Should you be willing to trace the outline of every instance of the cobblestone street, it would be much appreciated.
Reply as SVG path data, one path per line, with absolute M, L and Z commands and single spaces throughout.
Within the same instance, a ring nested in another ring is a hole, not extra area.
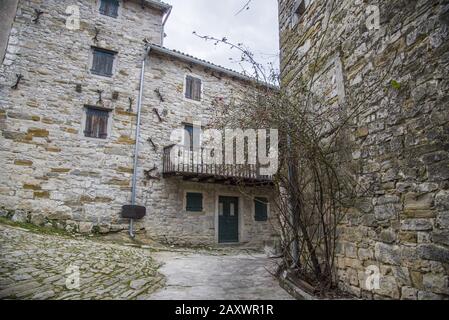
M 141 249 L 83 239 L 74 239 L 51 235 L 42 235 L 0 224 L 0 299 L 134 299 L 147 294 L 163 284 L 163 277 L 157 274 L 157 264 L 150 257 L 148 250 Z M 70 289 L 77 284 L 71 280 L 75 280 L 79 268 L 79 289 L 68 290 L 66 283 Z
M 0 224 L 0 299 L 136 299 L 140 300 L 171 299 L 291 299 L 269 272 L 273 268 L 275 261 L 268 259 L 262 254 L 250 254 L 231 249 L 218 252 L 194 252 L 187 250 L 164 251 L 156 253 L 151 250 L 101 242 L 84 238 L 76 239 L 55 235 L 39 234 L 19 228 Z M 79 289 L 73 288 L 76 284 L 76 277 L 79 270 Z

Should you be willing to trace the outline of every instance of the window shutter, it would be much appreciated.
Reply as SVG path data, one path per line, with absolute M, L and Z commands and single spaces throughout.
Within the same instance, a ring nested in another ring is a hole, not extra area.
M 189 76 L 187 76 L 186 79 L 186 90 L 185 97 L 189 99 L 192 99 L 192 82 L 193 78 Z
M 112 75 L 113 63 L 113 59 L 114 59 L 113 55 L 112 55 L 108 53 L 103 53 L 104 57 L 104 67 L 103 72 L 104 70 L 104 74 L 111 75 Z
M 115 58 L 115 53 L 111 51 L 109 51 L 102 49 L 94 48 L 93 51 L 93 57 L 92 72 L 96 73 L 97 74 L 107 76 L 111 76 L 112 74 L 114 58 Z
M 186 196 L 186 211 L 195 212 L 199 212 L 203 211 L 203 195 L 200 193 L 187 193 Z
M 256 197 L 254 201 L 255 203 L 255 220 L 258 221 L 267 221 L 268 217 L 268 200 L 269 199 Z
M 107 137 L 107 129 L 108 115 L 101 115 L 99 118 L 99 138 L 104 139 L 108 138 Z
M 118 10 L 119 4 L 118 0 L 101 0 L 100 7 L 100 9 L 99 10 L 101 14 L 116 18 L 118 15 Z
M 117 17 L 118 15 L 118 10 L 119 4 L 117 0 L 109 0 L 110 2 L 110 14 L 108 14 L 112 17 Z
M 186 93 L 185 97 L 189 99 L 200 101 L 201 99 L 201 79 L 195 78 L 190 76 L 186 76 Z
M 92 71 L 99 72 L 100 58 L 98 52 L 97 53 L 94 49 L 93 56 L 93 60 Z
M 91 107 L 86 107 L 86 121 L 85 128 L 84 132 L 86 137 L 105 139 L 107 138 L 107 132 L 109 116 L 109 111 L 101 110 Z
M 201 100 L 201 80 L 199 79 L 195 79 L 194 82 L 194 94 L 193 99 L 199 101 Z
M 99 9 L 101 14 L 106 15 L 107 5 L 107 1 L 103 0 L 101 0 L 100 3 L 100 9 Z
M 86 124 L 84 132 L 86 137 L 92 137 L 93 135 L 92 118 L 92 114 L 88 112 L 86 112 Z
M 192 149 L 193 151 L 193 139 L 194 129 L 192 125 L 185 125 L 184 130 L 185 134 L 184 139 L 185 144 L 184 142 L 185 147 L 189 147 L 191 151 Z

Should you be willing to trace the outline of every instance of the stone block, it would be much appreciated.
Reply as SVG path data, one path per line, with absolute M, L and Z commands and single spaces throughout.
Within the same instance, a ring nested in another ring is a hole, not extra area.
M 358 251 L 358 259 L 362 260 L 363 261 L 368 260 L 372 260 L 374 257 L 374 253 L 372 249 L 366 248 L 368 249 L 362 248 L 361 247 Z
M 382 230 L 379 237 L 382 242 L 391 244 L 395 242 L 397 238 L 397 235 L 395 231 L 391 229 L 385 229 L 387 230 Z
M 377 294 L 393 299 L 399 299 L 400 297 L 400 293 L 398 285 L 395 278 L 392 276 L 381 276 L 380 279 L 380 288 L 373 291 Z
M 406 231 L 428 231 L 433 229 L 432 221 L 428 219 L 408 219 L 401 221 L 401 230 Z
M 375 246 L 375 258 L 381 262 L 388 264 L 395 265 L 400 265 L 401 261 L 401 251 L 399 247 L 400 246 L 391 245 L 378 242 Z
M 418 237 L 416 232 L 401 232 L 398 234 L 399 240 L 402 243 L 417 243 L 418 241 Z
M 27 133 L 33 137 L 40 137 L 45 138 L 49 136 L 49 131 L 45 129 L 35 128 L 29 128 L 27 132 L 29 132 Z
M 427 260 L 437 261 L 441 262 L 446 263 L 449 261 L 449 249 L 446 248 L 441 246 L 438 246 L 434 244 L 423 244 L 418 247 L 417 251 L 420 258 Z
M 374 211 L 374 212 L 376 219 L 380 221 L 393 219 L 396 218 L 398 210 L 398 206 L 393 204 L 384 204 L 386 205 L 375 206 Z
M 28 216 L 27 212 L 20 210 L 15 210 L 12 214 L 11 219 L 12 221 L 22 223 L 28 222 Z
M 418 298 L 418 291 L 416 288 L 408 287 L 402 287 L 401 290 L 401 300 L 417 300 Z
M 439 294 L 444 294 L 449 295 L 449 285 L 448 281 L 449 277 L 442 274 L 434 274 L 428 273 L 430 274 L 424 274 L 423 279 L 423 286 L 425 291 L 427 291 Z
M 435 197 L 435 203 L 436 207 L 440 210 L 449 210 L 449 191 L 445 190 L 441 190 L 443 191 L 438 192 Z
M 424 210 L 429 209 L 433 206 L 434 195 L 430 193 L 429 194 L 419 195 L 415 193 L 407 193 L 404 198 L 404 210 Z
M 33 162 L 29 160 L 15 160 L 14 163 L 15 165 L 22 166 L 32 166 L 33 164 Z
M 429 181 L 445 181 L 449 180 L 449 161 L 445 161 L 429 166 L 428 169 Z
M 447 231 L 436 231 L 432 233 L 432 239 L 434 243 L 444 245 L 448 247 L 449 247 L 449 230 L 445 230 Z
M 93 223 L 87 222 L 80 222 L 79 225 L 79 232 L 85 234 L 91 233 L 93 228 Z
M 441 295 L 426 291 L 419 291 L 418 294 L 418 300 L 442 300 L 445 298 Z

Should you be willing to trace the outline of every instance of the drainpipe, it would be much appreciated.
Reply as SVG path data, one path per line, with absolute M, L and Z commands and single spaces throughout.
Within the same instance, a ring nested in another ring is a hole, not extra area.
M 171 6 L 168 10 L 167 14 L 164 16 L 162 24 L 161 37 L 161 46 L 163 46 L 165 35 L 165 25 L 171 13 L 172 9 L 172 7 Z
M 136 195 L 137 175 L 138 167 L 139 145 L 140 132 L 141 116 L 141 108 L 144 82 L 145 66 L 146 59 L 151 49 L 148 45 L 145 49 L 145 55 L 142 61 L 140 81 L 139 94 L 137 104 L 137 118 L 136 131 L 135 142 L 134 161 L 132 183 L 132 193 L 131 204 L 134 205 L 136 204 Z M 135 238 L 134 229 L 134 220 L 130 218 L 129 229 L 129 234 L 131 238 Z

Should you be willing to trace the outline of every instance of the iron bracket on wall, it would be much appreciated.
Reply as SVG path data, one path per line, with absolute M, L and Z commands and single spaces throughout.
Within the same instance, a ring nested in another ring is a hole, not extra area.
M 100 32 L 100 29 L 96 27 L 94 27 L 94 31 L 95 33 L 93 39 L 93 41 L 98 42 L 98 36 Z
M 145 175 L 148 180 L 160 180 L 160 179 L 159 175 L 152 175 L 153 172 L 157 170 L 157 168 L 155 165 L 152 169 L 148 170 L 144 170 Z
M 158 151 L 158 147 L 157 146 L 151 138 L 148 138 L 148 141 L 152 146 L 154 150 L 155 151 L 157 152 Z
M 158 118 L 159 122 L 163 122 L 163 120 L 159 113 L 158 109 L 154 108 L 153 107 L 153 112 L 155 113 Z
M 17 90 L 20 83 L 23 78 L 23 75 L 21 74 L 16 74 L 16 78 L 17 78 L 15 83 L 11 88 L 11 89 L 16 90 Z
M 132 108 L 133 102 L 134 104 L 134 99 L 130 97 L 128 98 L 129 104 L 128 112 L 132 112 L 133 109 Z
M 103 102 L 102 98 L 103 90 L 97 90 L 97 92 L 99 95 L 99 99 L 97 103 L 98 104 L 102 104 Z
M 160 101 L 161 102 L 165 102 L 165 100 L 161 93 L 159 88 L 155 89 L 154 91 L 158 97 Z
M 32 21 L 36 24 L 38 23 L 41 16 L 42 14 L 43 16 L 44 12 L 38 9 L 34 9 L 35 13 L 35 17 Z

